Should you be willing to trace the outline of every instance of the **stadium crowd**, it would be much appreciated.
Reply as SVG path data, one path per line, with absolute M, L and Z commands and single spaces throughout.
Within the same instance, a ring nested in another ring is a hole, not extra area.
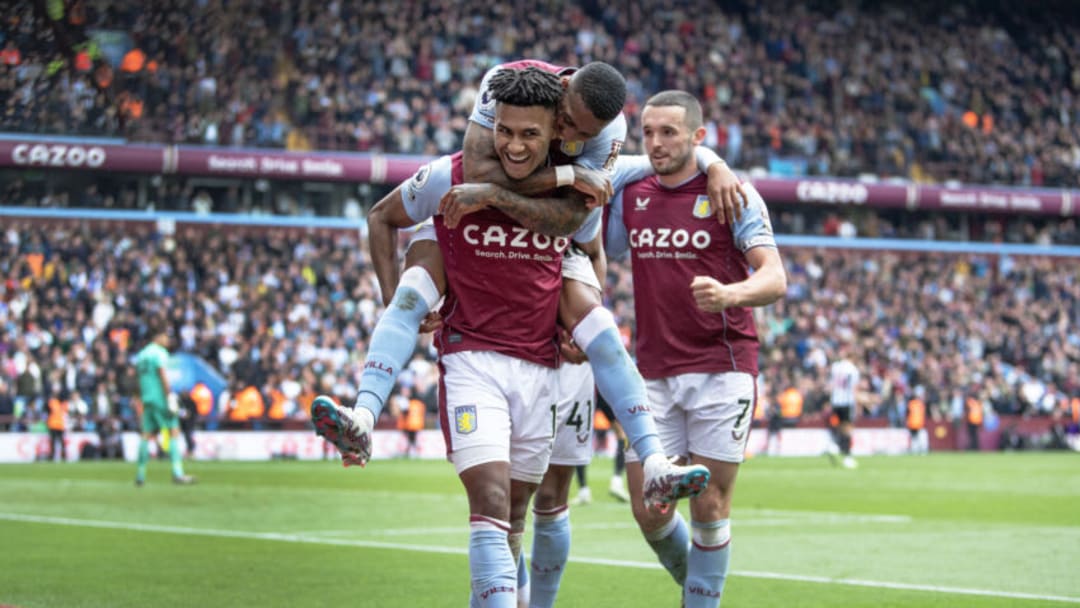
M 706 102 L 708 141 L 736 167 L 768 167 L 772 159 L 796 159 L 809 174 L 902 176 L 917 180 L 1075 187 L 1080 183 L 1080 15 L 1066 2 L 851 3 L 824 0 L 812 3 L 670 0 L 626 4 L 608 0 L 529 2 L 302 2 L 298 0 L 164 1 L 149 12 L 136 0 L 13 1 L 0 21 L 0 130 L 122 136 L 139 141 L 439 154 L 458 149 L 481 73 L 499 61 L 528 56 L 573 66 L 596 58 L 617 66 L 629 79 L 631 134 L 637 133 L 637 109 L 648 95 L 663 88 L 686 88 Z
M 8 403 L 18 429 L 41 427 L 52 399 L 69 404 L 72 428 L 93 429 L 96 422 L 116 418 L 135 429 L 130 399 L 136 392 L 131 357 L 146 342 L 149 319 L 170 319 L 175 349 L 200 355 L 226 375 L 229 388 L 212 411 L 201 413 L 201 423 L 256 427 L 306 421 L 309 401 L 321 391 L 352 399 L 381 299 L 361 232 L 354 230 L 312 231 L 231 227 L 227 232 L 181 225 L 174 235 L 159 234 L 151 223 L 91 227 L 77 223 L 32 225 L 17 220 L 6 224 L 0 245 L 0 405 Z M 1054 258 L 1000 255 L 880 252 L 833 249 L 783 248 L 790 282 L 786 299 L 759 312 L 763 379 L 776 392 L 793 385 L 805 395 L 807 413 L 821 410 L 826 396 L 827 367 L 840 343 L 854 345 L 854 359 L 868 381 L 863 389 L 865 413 L 902 426 L 902 406 L 915 391 L 924 394 L 932 416 L 953 420 L 968 396 L 982 400 L 988 413 L 1048 414 L 1080 394 L 1080 340 L 1075 333 L 1080 309 L 1080 286 L 1071 267 Z M 399 383 L 434 408 L 433 389 L 437 379 L 428 335 Z M 634 323 L 629 268 L 617 262 L 610 266 L 608 300 L 629 343 Z
M 307 417 L 307 406 L 316 393 L 352 395 L 367 341 L 382 302 L 356 232 L 288 236 L 231 230 L 209 234 L 201 228 L 187 228 L 172 236 L 161 236 L 151 229 L 87 231 L 57 226 L 35 228 L 16 222 L 7 226 L 0 249 L 0 363 L 1 393 L 11 393 L 23 427 L 43 420 L 51 398 L 74 404 L 70 411 L 74 428 L 93 428 L 93 421 L 112 416 L 122 417 L 127 428 L 136 428 L 130 400 L 137 392 L 131 358 L 146 343 L 149 320 L 165 318 L 170 321 L 174 349 L 198 355 L 228 376 L 228 389 L 208 418 L 244 427 Z M 403 383 L 422 393 L 432 387 L 432 367 L 419 358 L 412 373 L 405 374 Z

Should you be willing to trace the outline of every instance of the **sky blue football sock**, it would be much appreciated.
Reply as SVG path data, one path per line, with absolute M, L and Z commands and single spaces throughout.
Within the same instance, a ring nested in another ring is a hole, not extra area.
M 531 558 L 530 608 L 549 608 L 554 606 L 561 580 L 569 555 L 571 536 L 571 529 L 568 508 L 564 505 L 555 509 L 544 511 L 534 510 L 534 533 Z
M 370 341 L 355 405 L 370 410 L 377 421 L 398 376 L 413 355 L 421 322 L 441 296 L 426 270 L 420 267 L 411 267 L 404 272 L 390 304 L 377 322 Z
M 481 608 L 517 608 L 517 569 L 508 541 L 509 523 L 491 518 L 473 515 L 470 519 L 469 559 L 472 591 L 475 604 Z
M 690 608 L 716 608 L 720 606 L 724 585 L 729 568 L 731 546 L 730 519 L 726 519 L 710 522 L 692 522 L 693 541 L 689 554 L 685 587 L 685 607 Z
M 585 316 L 573 330 L 574 341 L 585 351 L 592 368 L 598 391 L 608 403 L 625 432 L 640 461 L 644 462 L 653 453 L 664 454 L 649 406 L 644 381 L 622 343 L 621 336 L 610 312 L 602 307 L 596 307 Z
M 678 584 L 683 586 L 687 577 L 687 565 L 690 546 L 690 535 L 689 528 L 679 512 L 675 511 L 673 518 L 661 528 L 645 535 L 645 539 L 656 554 L 660 562 Z
M 518 588 L 517 593 L 519 605 L 523 604 L 528 605 L 531 593 L 529 572 L 524 553 L 524 550 L 518 554 L 517 579 Z

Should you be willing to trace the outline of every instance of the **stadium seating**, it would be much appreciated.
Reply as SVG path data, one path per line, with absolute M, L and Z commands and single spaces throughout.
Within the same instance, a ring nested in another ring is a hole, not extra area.
M 81 394 L 90 407 L 83 424 L 112 412 L 125 417 L 129 429 L 135 423 L 125 402 L 132 393 L 129 356 L 144 343 L 147 319 L 163 315 L 171 320 L 177 347 L 205 358 L 227 375 L 232 396 L 254 386 L 267 406 L 255 418 L 235 414 L 228 398 L 200 422 L 235 428 L 264 427 L 306 419 L 306 404 L 317 391 L 351 398 L 381 301 L 362 237 L 352 230 L 303 231 L 254 226 L 224 230 L 182 224 L 174 235 L 158 235 L 151 223 L 123 222 L 95 229 L 77 221 L 36 224 L 11 221 L 0 244 L 0 266 L 7 278 L 0 288 L 0 374 L 25 411 L 23 428 L 41 420 L 41 404 L 56 395 Z M 851 342 L 867 373 L 866 414 L 900 427 L 905 400 L 921 386 L 933 415 L 943 420 L 960 415 L 965 397 L 975 394 L 999 414 L 1046 415 L 1080 392 L 1080 353 L 1072 334 L 1080 297 L 1070 265 L 1049 257 L 926 252 L 867 252 L 848 249 L 783 247 L 790 282 L 787 298 L 758 315 L 763 344 L 762 369 L 767 391 L 795 386 L 805 394 L 808 415 L 821 410 L 825 396 L 826 362 L 839 342 Z M 611 263 L 608 300 L 628 337 L 633 325 L 628 266 Z M 410 370 L 401 378 L 434 407 L 430 338 L 424 337 Z
M 122 136 L 138 141 L 438 154 L 458 149 L 480 74 L 499 60 L 532 56 L 568 65 L 604 59 L 628 76 L 631 134 L 638 132 L 637 110 L 650 93 L 666 88 L 686 88 L 705 101 L 709 144 L 721 150 L 733 166 L 844 176 L 868 174 L 971 183 L 1077 187 L 1080 170 L 1080 50 L 1076 44 L 1077 12 L 1061 1 L 1016 6 L 973 1 L 905 6 L 828 2 L 794 7 L 778 0 L 751 3 L 690 0 L 624 5 L 613 0 L 545 3 L 543 12 L 529 4 L 494 5 L 477 0 L 453 3 L 334 2 L 315 10 L 300 2 L 175 3 L 147 15 L 134 0 L 111 1 L 103 11 L 93 3 L 71 2 L 59 20 L 48 17 L 34 1 L 17 0 L 0 23 L 0 131 Z M 626 150 L 638 150 L 634 137 Z

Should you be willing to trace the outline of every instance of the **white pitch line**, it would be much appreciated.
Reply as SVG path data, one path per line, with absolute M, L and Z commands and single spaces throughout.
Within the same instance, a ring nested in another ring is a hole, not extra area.
M 377 536 L 423 536 L 453 534 L 467 535 L 469 531 L 466 525 L 459 526 L 368 529 L 304 530 L 290 533 L 301 536 Z M 761 519 L 739 519 L 738 528 L 755 527 L 769 527 L 814 524 L 824 525 L 830 523 L 852 523 L 852 520 L 829 518 L 820 520 L 811 518 L 765 518 Z M 573 530 L 590 530 L 594 531 L 613 530 L 638 530 L 637 523 L 631 522 L 585 523 L 572 523 Z M 902 523 L 893 521 L 886 522 L 879 521 L 875 523 Z
M 442 554 L 467 555 L 468 549 L 383 542 L 379 541 L 320 538 L 300 534 L 266 533 L 171 526 L 97 520 L 87 520 L 0 512 L 0 520 L 46 524 L 202 536 L 239 538 L 257 540 L 388 549 Z M 1023 600 L 1080 604 L 1080 597 L 1060 596 L 968 588 L 913 584 L 792 574 L 735 570 L 730 575 L 742 577 L 864 587 L 949 594 L 979 596 Z M 641 569 L 659 569 L 660 565 L 654 562 L 642 562 L 593 558 L 570 557 L 571 562 Z
M 906 515 L 880 514 L 870 514 L 850 512 L 813 511 L 795 510 L 759 509 L 748 508 L 744 509 L 736 508 L 732 515 L 743 526 L 745 522 L 765 516 L 773 516 L 786 520 L 794 518 L 806 523 L 840 523 L 847 524 L 870 523 L 910 524 L 915 520 L 911 517 Z M 621 503 L 607 502 L 591 503 L 588 509 L 599 509 L 609 511 L 628 511 L 627 505 Z
M 783 518 L 797 518 L 828 522 L 853 523 L 889 523 L 904 524 L 913 522 L 913 518 L 905 515 L 875 514 L 868 514 L 848 512 L 809 511 L 793 510 L 759 509 L 737 511 L 736 516 L 740 521 L 758 516 L 777 516 Z

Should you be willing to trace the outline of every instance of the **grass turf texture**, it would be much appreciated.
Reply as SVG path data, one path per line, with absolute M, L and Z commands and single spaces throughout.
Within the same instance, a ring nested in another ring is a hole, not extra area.
M 440 461 L 375 461 L 363 471 L 328 462 L 190 463 L 187 469 L 201 478 L 195 487 L 172 486 L 166 463 L 152 462 L 145 488 L 133 487 L 133 463 L 0 465 L 0 604 L 19 606 L 263 606 L 465 607 L 468 593 L 467 506 L 451 465 Z M 925 457 L 866 458 L 855 471 L 831 467 L 825 459 L 753 459 L 742 467 L 735 497 L 732 565 L 723 606 L 785 607 L 888 606 L 950 607 L 1061 606 L 1080 604 L 1080 458 L 1075 454 L 1021 453 L 1017 454 L 935 454 Z M 589 469 L 595 503 L 572 509 L 573 541 L 559 607 L 678 606 L 678 591 L 637 532 L 627 506 L 606 497 L 611 460 L 598 458 Z

